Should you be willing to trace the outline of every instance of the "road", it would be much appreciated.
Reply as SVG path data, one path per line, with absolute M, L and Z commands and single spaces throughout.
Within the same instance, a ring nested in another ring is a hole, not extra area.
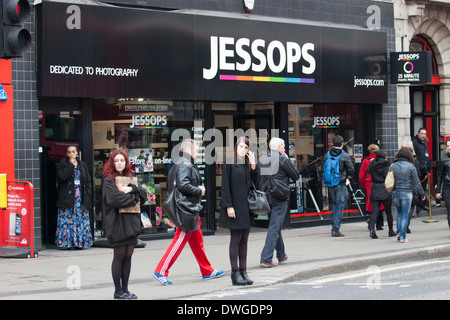
M 450 300 L 450 258 L 420 261 L 381 266 L 372 266 L 367 269 L 300 281 L 278 284 L 266 287 L 254 288 L 247 287 L 230 291 L 224 291 L 193 297 L 193 299 L 214 300 L 334 300 L 415 300 Z

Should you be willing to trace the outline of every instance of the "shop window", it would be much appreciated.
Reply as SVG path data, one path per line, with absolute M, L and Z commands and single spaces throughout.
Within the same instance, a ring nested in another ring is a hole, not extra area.
M 299 181 L 291 182 L 291 201 L 290 206 L 291 222 L 331 219 L 331 207 L 328 201 L 327 191 L 322 182 L 322 158 L 328 150 L 332 148 L 332 139 L 337 134 L 341 135 L 345 142 L 345 151 L 353 158 L 362 157 L 362 145 L 355 149 L 355 137 L 358 125 L 358 105 L 332 105 L 290 104 L 288 108 L 289 156 L 298 169 L 301 175 Z M 349 195 L 346 210 L 344 210 L 344 217 L 361 215 L 361 210 L 358 209 L 354 199 L 352 189 L 349 188 Z M 356 187 L 354 193 L 363 206 L 364 196 L 361 191 L 360 196 Z
M 204 130 L 204 114 L 203 103 L 191 102 L 155 101 L 138 99 L 120 99 L 115 101 L 105 100 L 97 100 L 93 102 L 93 134 L 94 156 L 94 179 L 96 195 L 96 236 L 102 236 L 102 214 L 101 191 L 103 163 L 107 160 L 112 150 L 121 147 L 128 151 L 133 173 L 137 176 L 139 184 L 145 187 L 149 192 L 149 196 L 142 209 L 143 233 L 151 234 L 173 232 L 172 228 L 167 224 L 167 219 L 163 214 L 161 207 L 167 196 L 167 176 L 173 165 L 172 150 L 180 141 L 172 141 L 172 133 L 177 129 L 183 129 L 193 138 Z M 197 164 L 204 179 L 205 179 L 205 167 L 204 160 L 201 155 L 205 153 L 201 151 Z M 203 203 L 204 209 L 200 216 L 205 220 L 206 203 Z M 206 226 L 207 222 L 201 225 Z

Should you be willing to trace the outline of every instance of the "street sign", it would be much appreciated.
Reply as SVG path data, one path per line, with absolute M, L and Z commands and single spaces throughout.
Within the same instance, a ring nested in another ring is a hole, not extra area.
M 0 101 L 4 101 L 8 100 L 8 98 L 4 89 L 2 85 L 0 83 Z

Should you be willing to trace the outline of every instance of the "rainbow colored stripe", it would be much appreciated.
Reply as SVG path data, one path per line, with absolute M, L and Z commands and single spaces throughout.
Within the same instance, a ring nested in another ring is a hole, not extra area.
M 220 80 L 235 81 L 243 81 L 266 82 L 272 82 L 295 83 L 311 83 L 309 84 L 315 83 L 315 79 L 309 78 L 300 78 L 278 77 L 272 77 L 254 76 L 250 76 L 228 75 L 220 75 Z

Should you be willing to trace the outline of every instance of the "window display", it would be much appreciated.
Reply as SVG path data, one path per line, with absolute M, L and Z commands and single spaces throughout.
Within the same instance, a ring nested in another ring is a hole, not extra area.
M 358 116 L 358 105 L 290 104 L 288 110 L 289 156 L 299 170 L 301 175 L 299 180 L 292 183 L 291 188 L 291 203 L 290 207 L 291 221 L 301 220 L 328 219 L 331 212 L 331 206 L 329 205 L 327 189 L 322 182 L 322 158 L 327 151 L 332 148 L 332 140 L 336 133 L 344 137 L 345 145 L 345 151 L 354 159 L 354 145 Z M 353 190 L 348 190 L 353 194 L 349 197 L 348 210 L 344 211 L 347 215 L 359 214 L 359 210 L 352 208 L 357 206 Z
M 127 149 L 132 168 L 132 172 L 138 178 L 138 184 L 147 189 L 148 193 L 147 201 L 142 205 L 142 232 L 147 234 L 172 232 L 173 230 L 168 224 L 161 207 L 167 196 L 167 175 L 173 164 L 171 151 L 180 141 L 171 141 L 172 133 L 177 129 L 186 129 L 194 139 L 194 131 L 203 130 L 204 126 L 204 114 L 203 103 L 189 102 L 154 101 L 139 99 L 130 99 L 104 100 L 94 100 L 95 106 L 93 116 L 94 162 L 95 191 L 96 195 L 95 222 L 96 238 L 103 237 L 103 224 L 101 196 L 103 162 L 107 160 L 111 151 L 119 147 Z M 204 181 L 204 171 L 205 165 L 202 160 L 198 165 Z M 207 211 L 205 203 L 203 211 Z

